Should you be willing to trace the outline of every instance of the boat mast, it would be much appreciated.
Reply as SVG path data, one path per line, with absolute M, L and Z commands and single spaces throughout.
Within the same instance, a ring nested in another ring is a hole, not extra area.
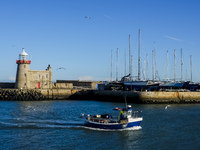
M 132 74 L 131 65 L 131 47 L 130 42 L 131 44 L 131 38 L 129 34 L 129 68 L 130 80 L 132 79 L 132 75 L 131 72 Z
M 187 67 L 186 69 L 186 82 L 187 80 Z
M 182 75 L 183 72 L 182 67 L 183 69 L 183 65 L 182 52 L 182 48 L 181 51 L 181 83 L 183 80 L 183 73 Z
M 146 80 L 148 80 L 148 54 L 146 54 Z
M 116 55 L 117 59 L 116 57 L 116 81 L 118 81 L 118 49 L 117 47 Z
M 154 50 L 152 50 L 152 81 L 154 81 Z
M 146 67 L 145 69 L 146 64 L 146 60 L 145 58 L 143 62 L 144 64 L 142 66 L 142 75 L 143 75 L 141 79 L 146 80 Z M 143 68 L 143 66 L 144 66 L 144 67 Z
M 124 71 L 124 76 L 126 76 L 126 49 L 124 50 L 125 60 L 125 71 L 124 69 L 125 73 Z
M 190 63 L 191 75 L 191 83 L 192 81 L 192 55 L 190 55 Z
M 155 79 L 158 79 L 159 81 L 159 77 L 156 64 L 156 53 L 155 44 L 155 40 L 154 42 L 154 55 L 155 69 L 155 73 L 154 71 L 155 75 Z
M 131 57 L 131 75 L 132 73 L 132 68 L 133 66 L 132 61 L 133 63 L 132 58 L 132 54 Z M 132 80 L 132 77 L 131 78 Z
M 174 82 L 176 82 L 176 52 L 174 48 Z
M 139 30 L 139 41 L 138 45 L 139 43 L 138 48 L 138 80 L 142 79 L 140 77 L 140 28 Z
M 168 62 L 168 49 L 167 51 L 167 81 L 169 81 L 169 75 L 168 72 L 169 74 Z
M 111 67 L 110 78 L 110 82 L 112 82 L 112 49 L 111 51 Z

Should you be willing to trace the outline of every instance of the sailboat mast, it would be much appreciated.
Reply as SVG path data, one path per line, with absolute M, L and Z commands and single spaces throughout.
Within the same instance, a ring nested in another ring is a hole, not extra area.
M 111 67 L 110 78 L 110 82 L 112 82 L 112 49 L 111 51 Z
M 187 67 L 186 69 L 186 82 L 187 80 Z
M 174 48 L 174 82 L 176 82 L 176 52 Z
M 183 80 L 183 71 L 182 68 L 183 70 L 183 65 L 182 52 L 182 48 L 181 51 L 181 83 Z
M 190 55 L 190 63 L 191 75 L 191 83 L 192 81 L 192 55 Z
M 124 65 L 125 69 L 124 72 L 124 76 L 126 76 L 126 49 L 124 50 L 125 60 L 125 67 Z
M 146 80 L 148 80 L 148 54 L 146 54 Z
M 131 44 L 131 38 L 129 34 L 129 69 L 130 79 L 131 81 L 132 76 L 131 71 L 132 73 L 131 66 L 131 47 L 130 42 Z
M 156 53 L 155 44 L 155 40 L 154 42 L 154 56 L 155 68 L 155 81 L 157 79 L 158 75 L 156 63 Z
M 116 81 L 118 81 L 118 49 L 117 47 L 116 56 L 117 57 L 116 60 L 117 60 L 116 63 Z
M 152 50 L 152 81 L 154 81 L 154 50 Z
M 168 49 L 167 51 L 167 81 L 169 81 L 169 74 L 168 61 Z
M 139 43 L 138 48 L 138 80 L 140 80 L 140 28 L 139 30 L 139 41 L 138 45 Z

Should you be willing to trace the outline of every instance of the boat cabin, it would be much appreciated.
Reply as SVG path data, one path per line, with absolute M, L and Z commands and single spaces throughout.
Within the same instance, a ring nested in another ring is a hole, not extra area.
M 120 119 L 125 119 L 133 117 L 132 116 L 132 109 L 131 105 L 128 105 L 127 108 L 123 108 L 121 112 L 120 110 Z

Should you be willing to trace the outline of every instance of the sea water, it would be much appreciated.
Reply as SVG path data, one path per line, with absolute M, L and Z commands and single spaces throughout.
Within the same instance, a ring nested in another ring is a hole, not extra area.
M 138 110 L 142 111 L 139 115 L 144 117 L 140 127 L 136 127 L 120 130 L 108 130 L 88 128 L 84 126 L 84 119 L 80 118 L 81 113 L 92 114 L 101 114 L 112 113 L 114 107 L 123 107 L 126 105 L 122 103 L 117 103 L 94 101 L 73 101 L 68 100 L 64 101 L 28 101 L 24 102 L 20 101 L 0 101 L 0 149 L 6 150 L 7 149 L 17 149 L 40 150 L 46 149 L 50 150 L 61 149 L 73 149 L 77 150 L 82 149 L 114 149 L 119 150 L 132 149 L 134 150 L 159 149 L 200 149 L 200 104 L 172 104 L 166 110 L 165 108 L 166 104 L 131 104 L 134 111 Z

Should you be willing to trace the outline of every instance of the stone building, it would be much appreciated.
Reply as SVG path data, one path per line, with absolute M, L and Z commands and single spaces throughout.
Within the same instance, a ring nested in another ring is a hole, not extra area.
M 73 87 L 73 88 L 80 89 L 94 89 L 92 90 L 98 89 L 98 84 L 99 84 L 103 83 L 99 81 L 86 81 L 72 80 L 58 80 L 57 79 L 56 84 L 69 84 L 71 83 Z
M 23 48 L 23 52 L 19 54 L 19 60 L 16 60 L 17 68 L 16 79 L 15 88 L 20 89 L 52 89 L 52 73 L 50 65 L 48 65 L 47 69 L 43 71 L 39 70 L 30 70 L 29 68 L 29 64 L 30 66 L 31 62 L 32 61 L 28 60 L 28 55 Z

